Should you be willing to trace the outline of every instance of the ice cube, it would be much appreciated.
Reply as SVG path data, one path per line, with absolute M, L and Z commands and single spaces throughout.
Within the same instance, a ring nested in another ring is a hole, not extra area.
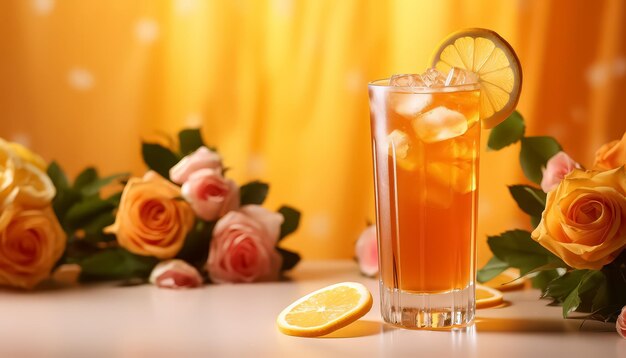
M 441 87 L 445 86 L 447 75 L 433 68 L 428 68 L 424 73 L 420 74 L 403 74 L 393 75 L 390 80 L 390 86 L 413 87 Z
M 407 87 L 423 87 L 424 85 L 421 78 L 419 74 L 396 74 L 391 77 L 390 82 L 390 86 Z
M 421 140 L 427 143 L 432 143 L 445 140 L 459 136 L 465 133 L 468 128 L 467 120 L 464 115 L 456 111 L 451 110 L 443 106 L 439 106 L 419 116 L 412 121 L 413 128 Z
M 426 182 L 429 191 L 433 194 L 432 198 L 440 204 L 444 204 L 450 201 L 450 196 L 455 193 L 459 194 L 463 194 L 476 190 L 476 183 L 472 163 L 467 161 L 453 163 L 437 162 L 427 163 L 426 168 Z
M 458 68 L 453 66 L 448 73 L 445 82 L 445 86 L 456 86 L 460 85 L 478 83 L 478 76 L 476 73 Z
M 387 137 L 387 140 L 389 148 L 388 155 L 393 155 L 395 149 L 395 156 L 398 158 L 403 159 L 407 157 L 409 148 L 409 139 L 407 134 L 400 130 L 396 129 L 391 132 Z
M 418 115 L 433 102 L 433 98 L 431 94 L 425 93 L 390 93 L 389 96 L 390 106 L 394 111 L 402 116 L 407 117 L 412 119 Z
M 421 73 L 421 78 L 423 82 L 426 87 L 441 87 L 445 85 L 446 79 L 446 75 L 433 68 L 428 68 L 422 75 Z

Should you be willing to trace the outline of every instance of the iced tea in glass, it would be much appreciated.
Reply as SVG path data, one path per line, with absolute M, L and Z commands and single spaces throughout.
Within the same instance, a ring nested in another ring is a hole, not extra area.
M 381 311 L 386 322 L 409 328 L 448 328 L 463 327 L 473 323 L 475 308 L 475 236 L 477 217 L 477 193 L 480 129 L 479 113 L 480 89 L 478 83 L 469 76 L 458 79 L 458 73 L 443 74 L 432 69 L 421 75 L 402 75 L 369 83 L 371 129 L 377 214 L 377 229 L 379 252 Z

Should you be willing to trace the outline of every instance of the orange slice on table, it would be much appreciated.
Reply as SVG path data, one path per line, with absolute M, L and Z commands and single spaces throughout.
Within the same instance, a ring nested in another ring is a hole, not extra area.
M 456 67 L 473 72 L 478 75 L 481 88 L 480 111 L 481 118 L 484 128 L 493 128 L 509 116 L 514 110 L 517 105 L 522 85 L 522 72 L 519 60 L 510 44 L 494 31 L 478 28 L 460 30 L 448 36 L 440 45 L 433 55 L 431 62 L 432 67 L 446 74 L 452 67 Z
M 503 296 L 501 292 L 493 288 L 478 284 L 477 284 L 475 289 L 476 297 L 476 308 L 478 309 L 494 307 L 499 305 L 503 303 Z
M 371 294 L 365 286 L 359 283 L 351 282 L 343 282 L 326 287 L 310 293 L 295 301 L 281 312 L 277 318 L 277 324 L 280 331 L 285 334 L 294 336 L 311 337 L 326 335 L 355 321 L 367 313 L 371 308 L 373 303 Z

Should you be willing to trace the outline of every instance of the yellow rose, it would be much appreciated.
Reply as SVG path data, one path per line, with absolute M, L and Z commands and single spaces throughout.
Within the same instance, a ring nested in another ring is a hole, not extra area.
M 572 267 L 578 269 L 599 269 L 614 260 L 626 246 L 626 168 L 622 167 L 602 172 L 575 169 L 565 177 L 556 189 L 548 193 L 546 206 L 540 224 L 532 233 L 532 238 Z
M 0 207 L 14 203 L 26 206 L 35 207 L 46 207 L 54 197 L 56 193 L 55 187 L 46 173 L 36 165 L 28 161 L 23 160 L 21 156 L 14 151 L 14 143 L 8 143 L 0 138 Z
M 59 223 L 52 209 L 48 207 L 41 209 L 27 209 L 14 205 L 10 205 L 3 209 L 0 215 L 0 285 L 5 285 L 30 289 L 49 276 L 51 270 L 62 254 L 66 245 L 66 236 Z
M 615 140 L 605 144 L 596 151 L 595 156 L 595 160 L 593 166 L 593 170 L 607 170 L 616 168 L 626 164 L 626 131 L 621 140 Z
M 47 167 L 47 165 L 43 158 L 22 145 L 18 143 L 13 142 L 9 142 L 8 145 L 18 157 L 24 161 L 33 165 L 39 169 L 45 172 Z
M 181 249 L 187 234 L 193 225 L 195 218 L 192 210 L 188 203 L 181 199 L 180 188 L 153 172 L 149 172 L 142 178 L 132 178 L 125 186 L 114 224 L 106 228 L 104 232 L 116 234 L 118 244 L 133 253 L 146 256 L 152 256 L 162 259 L 173 258 Z

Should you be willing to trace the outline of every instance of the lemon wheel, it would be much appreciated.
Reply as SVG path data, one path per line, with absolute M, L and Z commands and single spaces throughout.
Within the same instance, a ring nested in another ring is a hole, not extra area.
M 294 336 L 311 337 L 326 335 L 355 321 L 371 310 L 373 300 L 370 292 L 363 284 L 352 282 L 344 282 L 325 287 L 313 292 L 295 301 L 281 312 L 277 319 L 277 324 L 280 331 L 285 334 Z
M 432 66 L 442 72 L 447 73 L 452 67 L 456 67 L 473 72 L 478 75 L 481 88 L 480 110 L 482 123 L 484 128 L 493 128 L 509 116 L 514 110 L 518 102 L 522 84 L 522 72 L 519 60 L 510 44 L 494 31 L 480 28 L 460 30 L 448 36 L 440 45 L 433 55 L 431 62 Z

